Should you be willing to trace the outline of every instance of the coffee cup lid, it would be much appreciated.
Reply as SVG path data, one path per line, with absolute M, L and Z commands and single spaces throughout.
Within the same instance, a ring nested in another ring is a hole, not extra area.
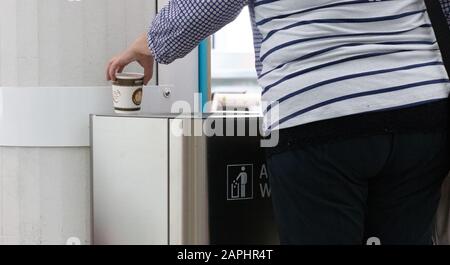
M 139 80 L 144 78 L 144 75 L 139 73 L 116 73 L 116 79 L 125 80 Z

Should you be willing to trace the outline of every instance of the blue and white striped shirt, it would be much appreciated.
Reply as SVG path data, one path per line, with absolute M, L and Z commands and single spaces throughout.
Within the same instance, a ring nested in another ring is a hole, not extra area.
M 202 40 L 235 19 L 245 5 L 249 5 L 253 26 L 258 80 L 263 89 L 263 100 L 268 103 L 264 110 L 267 129 L 280 129 L 322 120 L 354 114 L 416 105 L 448 97 L 450 86 L 427 14 L 423 0 L 311 0 L 307 1 L 289 0 L 221 0 L 171 0 L 159 13 L 153 22 L 148 35 L 149 46 L 158 63 L 168 63 L 189 53 Z M 440 0 L 449 21 L 450 0 Z

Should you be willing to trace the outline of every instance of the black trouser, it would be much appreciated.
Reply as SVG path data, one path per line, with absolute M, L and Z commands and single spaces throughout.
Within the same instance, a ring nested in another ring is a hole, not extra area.
M 443 132 L 389 133 L 382 135 L 365 136 L 325 143 L 310 145 L 282 152 L 268 157 L 268 167 L 270 171 L 273 202 L 282 244 L 364 244 L 367 238 L 375 237 L 380 239 L 382 244 L 432 244 L 433 221 L 440 196 L 440 187 L 449 170 L 449 149 L 447 141 L 447 133 Z

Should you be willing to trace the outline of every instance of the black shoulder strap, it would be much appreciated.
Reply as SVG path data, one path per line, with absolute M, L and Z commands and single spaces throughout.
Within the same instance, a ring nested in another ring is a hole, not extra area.
M 445 16 L 441 5 L 439 0 L 425 0 L 427 8 L 435 33 L 441 52 L 445 66 L 449 75 L 450 75 L 450 32 L 449 25 Z

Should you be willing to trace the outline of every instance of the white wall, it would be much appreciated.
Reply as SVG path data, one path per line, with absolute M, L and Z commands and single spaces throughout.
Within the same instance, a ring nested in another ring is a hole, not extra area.
M 64 0 L 0 0 L 0 87 L 36 87 L 53 86 L 62 88 L 76 86 L 107 86 L 104 76 L 104 69 L 107 59 L 124 48 L 140 33 L 145 31 L 155 11 L 155 1 L 145 0 L 83 0 L 79 2 Z M 69 236 L 77 236 L 85 243 L 90 243 L 89 148 L 85 147 L 66 148 L 30 147 L 0 147 L 0 244 L 64 244 Z M 3 115 L 14 115 L 13 111 L 0 106 Z M 60 102 L 60 107 L 64 107 L 64 102 Z
M 138 35 L 146 30 L 155 11 L 155 1 L 147 0 L 83 0 L 79 2 L 64 0 L 40 0 L 36 1 L 22 0 L 0 0 L 0 86 L 96 86 L 109 85 L 105 80 L 104 68 L 108 59 L 131 43 Z
M 89 148 L 28 148 L 0 147 L 0 244 L 64 244 L 69 237 L 78 237 L 84 245 L 90 243 L 90 177 L 90 171 Z

